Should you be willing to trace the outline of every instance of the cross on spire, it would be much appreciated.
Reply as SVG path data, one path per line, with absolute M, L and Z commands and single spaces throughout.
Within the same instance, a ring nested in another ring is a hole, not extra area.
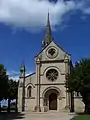
M 48 11 L 47 23 L 46 28 L 46 32 L 45 39 L 44 39 L 42 44 L 44 48 L 46 46 L 53 41 L 51 29 L 50 20 L 49 13 Z

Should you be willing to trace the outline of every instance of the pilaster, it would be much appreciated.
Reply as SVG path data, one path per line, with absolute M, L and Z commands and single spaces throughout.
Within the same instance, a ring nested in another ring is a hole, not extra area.
M 25 109 L 25 66 L 26 65 L 22 64 L 20 70 L 20 77 L 18 78 L 20 78 L 19 82 L 18 93 L 18 110 L 19 112 L 23 112 Z
M 40 104 L 40 62 L 39 57 L 36 62 L 36 74 L 37 86 L 37 90 L 36 103 L 36 111 L 39 112 L 41 111 Z
M 21 78 L 20 78 L 18 90 L 18 111 L 20 112 L 24 111 L 24 106 L 25 108 L 24 104 L 25 106 L 25 100 L 24 95 L 25 97 L 24 85 L 25 83 L 23 82 L 25 82 L 23 77 Z
M 65 75 L 67 81 L 67 76 L 69 73 L 69 59 L 66 57 L 64 61 L 65 63 Z M 65 109 L 69 109 L 69 93 L 67 92 L 68 88 L 66 86 L 66 104 Z

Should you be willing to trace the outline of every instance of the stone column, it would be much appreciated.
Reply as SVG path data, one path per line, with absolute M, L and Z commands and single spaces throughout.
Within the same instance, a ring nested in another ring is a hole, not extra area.
M 20 78 L 18 90 L 18 111 L 20 112 L 25 111 L 25 66 L 26 65 L 22 64 L 20 70 Z
M 69 73 L 69 60 L 67 59 L 64 60 L 65 64 L 65 75 L 67 81 L 67 76 Z M 66 88 L 66 104 L 65 108 L 68 109 L 69 109 L 69 93 L 67 92 L 68 88 Z
M 37 86 L 37 90 L 36 103 L 36 111 L 39 112 L 41 111 L 40 106 L 40 63 L 39 58 L 36 62 L 36 74 Z
M 23 85 L 22 98 L 22 111 L 25 111 L 25 70 L 23 73 Z
M 60 102 L 58 96 L 57 98 L 57 111 L 61 110 L 60 109 L 60 104 L 59 106 Z
M 47 105 L 49 111 L 49 103 L 50 105 L 49 101 L 49 97 L 47 100 Z
M 23 100 L 22 101 L 23 97 L 23 78 L 20 78 L 18 90 L 18 112 L 22 112 Z

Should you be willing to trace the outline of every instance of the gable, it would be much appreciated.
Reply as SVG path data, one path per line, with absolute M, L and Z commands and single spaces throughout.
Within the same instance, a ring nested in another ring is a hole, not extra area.
M 39 57 L 40 61 L 47 61 L 60 60 L 64 60 L 67 56 L 67 59 L 70 59 L 70 54 L 69 54 L 61 47 L 54 42 L 53 41 L 47 46 L 45 46 L 47 47 L 43 49 L 38 55 L 37 57 L 36 55 L 36 61 Z M 55 52 L 54 56 L 53 57 L 49 56 L 49 52 L 50 54 L 51 55 Z M 54 47 L 55 51 L 53 50 Z M 50 53 L 50 52 L 51 52 L 52 53 Z
M 33 84 L 33 86 L 36 82 L 36 73 L 33 73 L 25 77 L 25 86 L 27 86 L 29 84 Z

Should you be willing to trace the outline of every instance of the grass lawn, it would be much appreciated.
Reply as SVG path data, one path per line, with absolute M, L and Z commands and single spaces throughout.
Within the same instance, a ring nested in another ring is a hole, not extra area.
M 76 116 L 70 120 L 90 120 L 90 115 L 78 115 Z

